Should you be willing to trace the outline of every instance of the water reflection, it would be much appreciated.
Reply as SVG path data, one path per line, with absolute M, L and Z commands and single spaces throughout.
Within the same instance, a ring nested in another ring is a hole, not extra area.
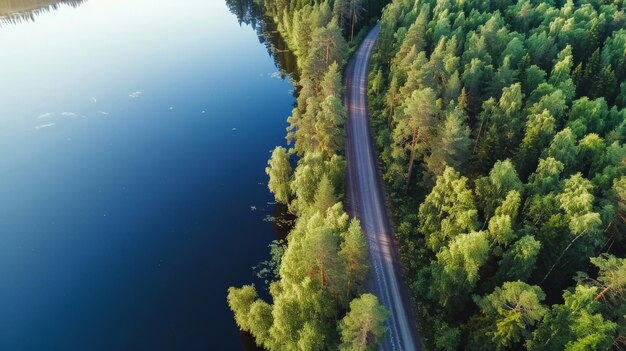
M 227 3 L 223 0 L 169 0 L 22 2 L 0 0 L 0 18 L 11 24 L 0 28 L 0 40 L 4 48 L 0 65 L 12 68 L 4 74 L 0 94 L 4 97 L 0 120 L 0 194 L 4 200 L 0 204 L 0 350 L 242 350 L 242 342 L 226 300 L 226 288 L 254 282 L 253 266 L 268 258 L 267 244 L 275 237 L 271 224 L 262 220 L 274 211 L 266 185 L 264 169 L 272 147 L 284 142 L 285 120 L 292 108 L 291 83 L 271 78 L 277 69 L 267 50 L 279 46 L 257 34 L 269 31 L 250 3 Z M 288 60 L 276 59 L 287 74 Z
M 245 24 L 251 26 L 257 33 L 260 43 L 266 47 L 270 55 L 274 60 L 276 65 L 280 68 L 282 77 L 288 76 L 297 80 L 298 76 L 297 63 L 295 57 L 288 47 L 284 39 L 277 30 L 276 25 L 272 19 L 265 15 L 262 8 L 254 0 L 225 0 L 229 10 L 238 18 L 240 25 Z
M 257 3 L 252 0 L 225 0 L 229 9 L 237 18 L 241 26 L 243 24 L 251 26 L 256 32 L 260 43 L 264 45 L 277 66 L 280 70 L 281 78 L 289 77 L 297 81 L 298 77 L 297 61 L 295 55 L 291 52 L 282 36 L 277 30 L 276 25 L 272 19 L 264 14 L 262 8 Z M 288 211 L 286 207 L 276 203 L 273 213 L 273 224 L 276 240 L 285 240 L 290 229 L 290 224 L 294 218 Z M 245 351 L 263 351 L 263 348 L 256 345 L 254 338 L 250 333 L 244 331 L 240 331 L 240 337 L 242 346 Z
M 12 24 L 30 21 L 34 21 L 36 16 L 55 10 L 64 5 L 66 6 L 77 7 L 86 2 L 88 0 L 5 0 L 0 0 L 0 24 Z

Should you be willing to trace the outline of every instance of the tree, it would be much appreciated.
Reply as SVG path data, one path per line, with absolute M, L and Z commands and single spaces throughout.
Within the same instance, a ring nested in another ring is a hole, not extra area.
M 318 28 L 313 34 L 311 45 L 311 47 L 318 47 L 322 49 L 326 66 L 330 66 L 333 62 L 339 65 L 343 65 L 347 55 L 347 44 L 344 38 L 343 38 L 341 30 L 336 19 L 334 19 L 325 27 Z
M 579 159 L 579 166 L 584 174 L 591 175 L 591 176 L 596 173 L 591 170 L 599 167 L 593 167 L 595 162 L 600 160 L 606 151 L 606 145 L 604 139 L 595 133 L 589 133 L 582 138 L 579 143 L 580 156 Z
M 339 62 L 334 62 L 329 65 L 327 70 L 320 84 L 321 88 L 321 92 L 324 97 L 334 96 L 341 99 L 343 95 L 343 90 L 344 88 L 340 68 Z
M 462 111 L 455 109 L 446 113 L 446 117 L 438 131 L 432 146 L 430 155 L 426 160 L 429 170 L 435 175 L 441 175 L 447 166 L 459 170 L 463 169 L 470 157 L 471 149 L 470 129 L 467 125 L 467 117 Z
M 462 305 L 467 293 L 471 292 L 478 280 L 480 267 L 486 262 L 488 256 L 489 246 L 485 232 L 472 232 L 468 234 L 461 234 L 452 239 L 448 247 L 443 248 L 437 255 L 437 261 L 431 265 L 433 280 L 430 289 L 430 297 L 438 301 L 442 306 L 453 305 Z
M 270 159 L 268 162 L 268 167 L 264 170 L 269 177 L 268 188 L 274 195 L 277 202 L 285 204 L 289 203 L 291 191 L 290 190 L 290 183 L 292 170 L 289 159 L 289 154 L 285 148 L 278 146 L 274 150 Z
M 468 114 L 473 115 L 477 112 L 481 104 L 483 92 L 485 86 L 485 82 L 488 82 L 493 74 L 493 67 L 480 59 L 474 57 L 464 68 L 464 70 L 461 76 L 468 98 L 469 103 L 468 108 Z
M 616 105 L 622 108 L 626 108 L 626 81 L 625 81 L 620 84 L 620 88 L 619 93 L 616 99 Z
M 507 246 L 515 240 L 517 236 L 513 228 L 512 218 L 508 215 L 494 215 L 489 221 L 488 230 L 488 234 L 492 241 L 498 244 L 503 246 Z
M 623 237 L 624 233 L 626 233 L 626 176 L 623 176 L 618 179 L 615 179 L 610 194 L 610 199 L 613 204 L 614 214 L 615 217 L 613 226 L 616 228 L 616 232 Z
M 594 197 L 592 193 L 593 185 L 579 173 L 576 174 L 564 181 L 564 191 L 557 196 L 560 207 L 564 212 L 564 220 L 568 225 L 571 235 L 566 239 L 571 241 L 559 252 L 555 252 L 558 256 L 542 280 L 545 281 L 570 248 L 580 239 L 585 235 L 587 238 L 587 242 L 579 248 L 584 254 L 577 257 L 588 257 L 595 247 L 601 244 L 602 239 L 598 237 L 601 232 L 601 219 L 599 214 L 593 211 L 593 207 Z
M 320 83 L 328 69 L 327 58 L 327 47 L 320 45 L 316 46 L 312 46 L 302 65 L 302 75 L 308 79 L 310 79 L 313 84 L 314 92 L 319 94 L 319 87 Z M 323 98 L 316 94 L 315 98 Z M 312 104 L 306 103 L 307 108 Z
M 548 36 L 547 32 L 536 32 L 528 37 L 526 41 L 528 51 L 533 62 L 537 63 L 541 67 L 545 68 L 549 67 L 554 58 L 556 54 L 556 47 L 554 42 L 554 38 Z
M 598 232 L 600 221 L 599 215 L 593 212 L 593 207 L 594 197 L 592 193 L 593 188 L 592 184 L 579 173 L 564 181 L 565 188 L 562 194 L 558 197 L 561 207 L 564 211 L 569 221 L 569 225 L 571 232 L 575 235 L 586 233 L 592 234 Z
M 504 253 L 502 258 L 499 263 L 499 270 L 496 278 L 501 281 L 504 280 L 512 281 L 516 280 L 520 280 L 524 281 L 530 278 L 535 266 L 542 244 L 531 235 L 527 235 L 515 242 L 511 248 Z
M 598 257 L 591 258 L 591 263 L 597 267 L 599 271 L 597 279 L 592 279 L 592 282 L 600 289 L 598 294 L 594 297 L 594 301 L 601 301 L 607 303 L 613 308 L 619 308 L 624 302 L 626 291 L 626 259 L 605 254 Z
M 341 339 L 340 350 L 352 351 L 355 350 L 364 351 L 369 350 L 373 351 L 378 349 L 378 344 L 383 338 L 386 330 L 385 321 L 391 315 L 384 307 L 380 305 L 376 296 L 369 294 L 364 294 L 350 302 L 350 310 L 346 316 L 342 319 L 339 325 L 339 331 L 341 335 Z
M 369 254 L 366 242 L 361 227 L 360 223 L 357 219 L 353 219 L 347 231 L 343 233 L 343 238 L 340 249 L 339 254 L 343 261 L 346 267 L 347 279 L 347 291 L 352 294 L 355 294 L 365 280 L 369 271 Z
M 228 289 L 228 303 L 230 307 L 235 313 L 235 320 L 238 326 L 243 330 L 250 330 L 250 323 L 247 312 L 249 311 L 252 304 L 257 298 L 257 293 L 255 287 L 251 285 L 247 285 L 241 288 L 234 288 L 232 287 Z
M 364 9 L 363 6 L 362 1 L 364 0 L 349 0 L 348 7 L 351 18 L 351 26 L 350 41 L 352 41 L 354 37 L 354 32 L 355 26 L 358 21 L 361 17 L 361 15 Z
M 561 175 L 564 169 L 563 163 L 551 157 L 540 159 L 536 170 L 529 178 L 527 187 L 532 194 L 547 194 L 557 189 L 560 183 Z
M 611 66 L 604 66 L 601 70 L 597 77 L 593 83 L 592 89 L 589 95 L 593 97 L 605 96 L 609 102 L 613 102 L 616 96 L 618 86 L 618 82 L 614 72 Z
M 436 184 L 430 193 L 419 208 L 418 218 L 420 223 L 419 232 L 425 236 L 428 247 L 434 252 L 438 252 L 439 250 L 447 245 L 448 241 L 459 235 L 476 229 L 477 210 L 475 208 L 473 192 L 467 188 L 467 178 L 463 177 L 452 168 L 447 167 L 443 174 L 437 178 Z
M 421 52 L 425 49 L 427 42 L 426 31 L 429 18 L 429 6 L 426 5 L 420 9 L 419 14 L 415 20 L 408 28 L 399 48 L 393 63 L 398 65 L 402 59 L 404 59 L 413 49 L 417 52 Z
M 530 96 L 527 104 L 530 105 L 525 111 L 529 114 L 539 115 L 545 111 L 548 111 L 550 115 L 554 118 L 556 125 L 561 125 L 563 121 L 564 115 L 568 107 L 568 98 L 561 89 L 554 89 L 554 87 L 550 85 L 542 83 Z
M 500 66 L 495 73 L 493 78 L 489 85 L 489 95 L 491 96 L 498 97 L 501 93 L 503 89 L 513 84 L 516 79 L 518 74 L 517 70 L 511 68 L 510 57 L 504 57 L 503 62 Z
M 340 98 L 336 96 L 330 95 L 325 98 L 321 105 L 321 109 L 318 114 L 315 126 L 317 143 L 319 152 L 329 157 L 342 151 L 344 138 L 343 128 L 346 118 L 346 111 Z
M 404 128 L 405 133 L 411 133 L 410 140 L 411 140 L 409 150 L 410 154 L 407 175 L 407 191 L 411 181 L 418 144 L 429 142 L 432 138 L 436 120 L 435 116 L 437 111 L 432 102 L 436 100 L 436 96 L 433 90 L 428 88 L 415 91 L 407 101 L 404 112 L 407 117 L 406 124 Z
M 510 217 L 512 221 L 515 221 L 517 218 L 520 205 L 521 201 L 521 193 L 517 190 L 511 190 L 507 193 L 506 197 L 495 210 L 495 215 L 498 216 L 506 215 Z
M 564 174 L 567 175 L 571 174 L 576 168 L 578 159 L 579 148 L 576 142 L 576 138 L 570 128 L 566 128 L 555 135 L 549 147 L 544 150 L 543 157 L 551 157 L 563 164 L 564 170 Z
M 322 214 L 325 214 L 328 209 L 334 205 L 338 201 L 335 197 L 334 190 L 332 185 L 330 181 L 326 175 L 324 175 L 321 180 L 318 186 L 315 196 L 314 204 L 317 211 Z
M 291 203 L 291 208 L 292 212 L 297 212 L 305 209 L 314 202 L 315 195 L 317 191 L 318 185 L 325 172 L 325 167 L 322 154 L 307 153 L 304 158 L 300 160 L 298 165 L 294 173 L 294 178 L 290 185 L 292 193 L 295 194 L 295 198 Z
M 229 306 L 234 313 L 236 323 L 240 329 L 250 332 L 255 338 L 258 346 L 270 347 L 272 341 L 269 332 L 270 328 L 273 323 L 272 310 L 271 306 L 258 298 L 256 290 L 253 285 L 247 285 L 240 288 L 229 288 L 227 298 Z
M 546 308 L 540 303 L 545 299 L 545 295 L 539 286 L 531 286 L 525 283 L 518 281 L 513 282 L 506 282 L 500 287 L 496 287 L 494 292 L 484 297 L 475 297 L 474 300 L 481 310 L 488 328 L 485 330 L 478 330 L 477 333 L 486 333 L 495 345 L 497 349 L 502 349 L 507 348 L 519 342 L 529 335 L 531 329 L 543 316 L 546 312 Z
M 332 327 L 336 312 L 335 304 L 327 291 L 321 288 L 318 280 L 306 277 L 300 282 L 284 282 L 273 284 L 270 290 L 274 301 L 272 309 L 273 322 L 269 330 L 271 340 L 266 347 L 270 350 L 298 349 L 305 347 L 310 350 L 324 350 L 325 346 L 333 343 L 332 334 Z
M 545 82 L 546 72 L 536 65 L 531 65 L 525 72 L 523 79 L 521 79 L 524 88 L 523 90 L 526 95 L 530 95 L 530 93 L 534 91 L 539 85 Z
M 346 25 L 348 19 L 346 17 L 350 15 L 347 12 L 347 1 L 343 0 L 335 0 L 333 4 L 333 14 L 334 18 L 337 22 L 340 28 L 344 29 Z
M 608 110 L 604 99 L 600 98 L 595 100 L 591 100 L 586 97 L 574 101 L 569 114 L 569 118 L 567 124 L 578 139 L 589 133 L 600 133 L 603 131 L 605 116 Z
M 520 173 L 524 179 L 536 166 L 537 161 L 542 151 L 554 135 L 555 127 L 555 120 L 548 110 L 544 110 L 542 113 L 529 116 L 526 126 L 526 132 L 523 139 L 517 156 Z
M 300 11 L 296 11 L 293 16 L 293 32 L 294 42 L 296 45 L 296 51 L 299 57 L 304 58 L 308 57 L 309 53 L 309 45 L 311 41 L 311 35 L 313 34 L 312 25 L 310 13 L 312 9 L 309 5 Z
M 503 201 L 510 191 L 516 191 L 521 193 L 523 190 L 523 185 L 518 176 L 514 166 L 510 160 L 505 160 L 496 162 L 493 167 L 488 176 L 480 178 L 476 180 L 476 195 L 483 210 L 485 218 L 490 218 L 496 209 Z
M 313 215 L 312 220 L 315 224 L 311 227 L 302 241 L 302 252 L 307 253 L 299 259 L 307 275 L 316 277 L 320 283 L 322 288 L 326 288 L 334 296 L 338 298 L 345 296 L 345 268 L 339 255 L 339 234 L 331 227 L 322 223 L 325 219 L 318 215 Z M 292 252 L 288 249 L 285 254 L 285 261 Z
M 551 310 L 546 314 L 531 338 L 526 343 L 527 349 L 531 351 L 540 350 L 554 351 L 567 350 L 603 350 L 609 348 L 613 339 L 613 335 L 617 326 L 612 322 L 605 319 L 597 312 L 599 304 L 593 300 L 597 293 L 597 288 L 578 285 L 573 292 L 567 291 L 563 294 L 564 304 L 552 306 Z
M 516 83 L 504 89 L 498 102 L 492 98 L 486 100 L 483 104 L 483 111 L 477 116 L 480 123 L 477 133 L 475 149 L 476 158 L 482 169 L 492 165 L 496 161 L 508 158 L 519 144 L 519 140 L 521 132 L 521 123 L 523 100 L 520 83 Z

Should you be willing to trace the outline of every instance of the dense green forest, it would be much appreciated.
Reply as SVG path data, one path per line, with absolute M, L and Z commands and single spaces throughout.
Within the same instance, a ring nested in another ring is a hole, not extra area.
M 291 148 L 277 147 L 273 152 L 266 171 L 269 177 L 269 188 L 275 196 L 276 202 L 285 206 L 296 219 L 285 243 L 277 241 L 271 245 L 272 259 L 264 264 L 261 273 L 269 283 L 269 301 L 259 297 L 258 287 L 251 285 L 229 289 L 228 302 L 234 313 L 237 325 L 243 330 L 251 333 L 258 345 L 270 350 L 375 350 L 385 331 L 385 322 L 389 313 L 378 301 L 374 295 L 363 293 L 362 286 L 368 274 L 368 249 L 358 220 L 349 218 L 342 205 L 344 190 L 346 163 L 343 154 L 346 110 L 343 104 L 343 90 L 342 69 L 346 63 L 349 50 L 357 41 L 357 33 L 369 16 L 361 1 L 323 1 L 312 4 L 308 1 L 292 2 L 268 0 L 262 5 L 266 15 L 274 20 L 279 31 L 297 58 L 298 72 L 298 92 L 297 103 L 290 118 L 287 139 Z M 379 12 L 383 4 L 377 4 Z
M 626 350 L 626 193 L 626 3 L 622 0 L 517 0 L 416 0 L 395 0 L 385 8 L 380 22 L 381 30 L 370 73 L 369 105 L 384 176 L 392 202 L 407 284 L 416 307 L 419 327 L 427 350 L 489 350 L 512 349 L 545 350 Z

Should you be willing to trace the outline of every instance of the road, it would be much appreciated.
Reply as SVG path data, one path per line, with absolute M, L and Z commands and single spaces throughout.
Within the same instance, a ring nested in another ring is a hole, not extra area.
M 364 232 L 367 237 L 371 260 L 372 278 L 368 286 L 370 291 L 375 294 L 384 306 L 392 313 L 387 322 L 388 327 L 386 337 L 381 346 L 382 350 L 421 350 L 421 343 L 417 334 L 411 307 L 401 275 L 400 261 L 379 172 L 377 158 L 371 135 L 367 107 L 367 79 L 371 54 L 379 32 L 379 26 L 375 26 L 370 32 L 348 64 L 346 72 L 346 85 L 345 102 L 348 110 L 346 152 L 348 174 L 347 195 L 347 203 L 351 215 L 360 219 Z

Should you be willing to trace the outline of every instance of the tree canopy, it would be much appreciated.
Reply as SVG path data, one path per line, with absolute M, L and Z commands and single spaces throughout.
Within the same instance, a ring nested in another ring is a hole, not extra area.
M 626 5 L 623 1 L 498 1 L 392 0 L 382 12 L 379 37 L 371 66 L 368 101 L 383 174 L 390 193 L 407 285 L 416 304 L 418 324 L 426 349 L 499 349 L 568 350 L 626 348 L 624 304 L 621 261 L 626 253 L 626 44 Z

